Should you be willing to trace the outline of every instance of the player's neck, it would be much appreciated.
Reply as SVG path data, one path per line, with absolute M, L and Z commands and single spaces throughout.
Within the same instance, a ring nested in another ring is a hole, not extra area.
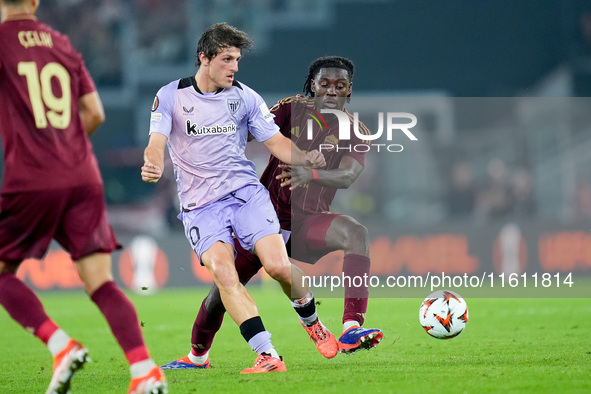
M 2 13 L 1 22 L 9 21 L 14 20 L 37 20 L 34 10 L 29 9 L 29 7 L 14 8 L 10 7 L 2 7 Z
M 209 76 L 202 65 L 198 70 L 195 76 L 195 80 L 198 88 L 201 92 L 206 93 L 214 93 L 218 91 L 221 87 L 214 83 Z

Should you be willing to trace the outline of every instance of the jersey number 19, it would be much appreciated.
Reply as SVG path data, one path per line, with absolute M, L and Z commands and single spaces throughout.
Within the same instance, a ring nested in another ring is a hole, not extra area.
M 32 106 L 36 126 L 39 130 L 48 127 L 48 122 L 56 129 L 65 129 L 69 126 L 71 119 L 71 101 L 70 78 L 68 71 L 59 63 L 51 62 L 47 64 L 39 72 L 36 62 L 18 62 L 18 74 L 26 77 L 30 102 Z M 55 77 L 60 85 L 62 94 L 61 97 L 56 97 L 52 88 L 52 79 Z M 48 110 L 46 113 L 46 106 Z

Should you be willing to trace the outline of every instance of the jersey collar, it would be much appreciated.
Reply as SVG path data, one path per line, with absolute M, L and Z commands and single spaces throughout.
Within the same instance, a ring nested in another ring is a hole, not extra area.
M 203 95 L 203 93 L 198 87 L 196 81 L 195 76 L 191 76 L 190 79 L 191 84 L 198 93 Z M 232 86 L 233 86 L 237 87 L 242 90 L 242 86 L 235 80 L 232 82 Z M 220 88 L 214 93 L 217 94 L 223 91 L 224 89 L 225 88 Z

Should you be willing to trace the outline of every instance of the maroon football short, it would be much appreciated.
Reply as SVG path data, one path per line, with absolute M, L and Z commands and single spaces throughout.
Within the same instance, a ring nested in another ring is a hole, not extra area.
M 120 248 L 107 218 L 102 185 L 93 185 L 65 189 L 15 193 L 2 195 L 0 202 L 0 261 L 16 264 L 27 258 L 42 258 L 49 247 L 51 239 L 54 239 L 68 251 L 74 261 L 97 252 L 108 253 Z
M 260 259 L 253 253 L 244 249 L 238 240 L 234 238 L 234 245 L 236 252 L 235 264 L 236 270 L 239 276 L 240 282 L 244 284 L 250 280 L 259 270 L 262 266 Z
M 325 255 L 332 251 L 327 249 L 326 242 L 326 235 L 329 227 L 333 220 L 341 214 L 331 213 L 318 213 L 306 217 L 302 220 L 292 220 L 291 227 L 292 229 L 290 242 L 291 246 L 290 256 L 297 260 L 310 264 L 314 264 Z

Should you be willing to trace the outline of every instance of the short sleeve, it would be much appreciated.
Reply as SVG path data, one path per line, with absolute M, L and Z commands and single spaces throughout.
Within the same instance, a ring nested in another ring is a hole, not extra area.
M 151 108 L 150 127 L 149 133 L 157 132 L 164 135 L 169 139 L 172 128 L 172 124 L 174 108 L 174 102 L 177 91 L 178 81 L 174 81 L 169 84 L 161 88 L 157 93 L 155 97 Z
M 65 41 L 65 45 L 62 45 L 61 49 L 67 52 L 69 57 L 71 56 L 75 60 L 71 64 L 70 72 L 77 73 L 77 93 L 79 98 L 85 95 L 97 91 L 96 86 L 92 77 L 86 66 L 84 58 L 81 53 L 77 51 L 72 45 L 68 36 L 62 34 L 52 30 L 52 34 L 54 34 Z
M 279 128 L 274 121 L 274 116 L 270 111 L 267 105 L 260 95 L 259 95 L 251 89 L 244 87 L 248 90 L 245 93 L 249 95 L 248 100 L 249 101 L 248 108 L 249 115 L 248 122 L 248 130 L 260 143 L 270 138 L 278 132 L 279 132 Z
M 79 87 L 80 97 L 92 92 L 96 91 L 96 87 L 94 82 L 85 64 L 84 60 L 81 60 L 80 67 L 80 72 Z
M 283 135 L 290 137 L 291 133 L 291 109 L 293 99 L 292 97 L 288 97 L 279 101 L 270 109 L 271 113 L 275 116 L 274 120 L 280 129 Z

